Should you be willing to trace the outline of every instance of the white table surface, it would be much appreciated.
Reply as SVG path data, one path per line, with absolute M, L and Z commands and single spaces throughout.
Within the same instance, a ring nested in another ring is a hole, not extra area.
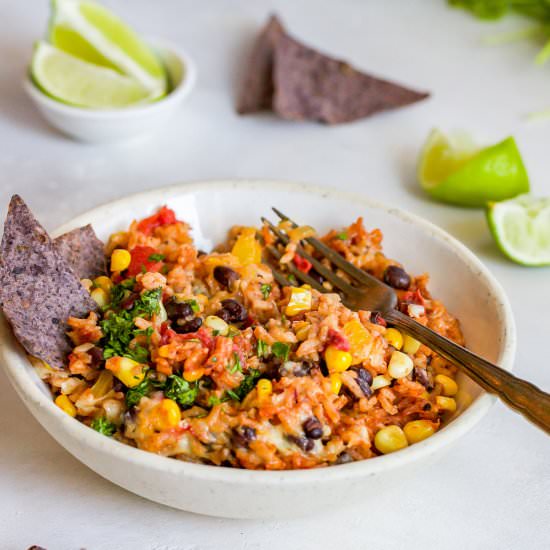
M 550 269 L 524 269 L 503 259 L 493 245 L 482 213 L 429 203 L 416 188 L 414 166 L 419 147 L 432 126 L 468 128 L 481 140 L 495 141 L 510 134 L 516 136 L 530 173 L 534 193 L 550 195 L 549 156 L 550 123 L 527 124 L 525 114 L 550 106 L 550 72 L 532 65 L 536 46 L 525 42 L 493 48 L 482 45 L 480 39 L 499 30 L 518 28 L 523 22 L 511 18 L 491 27 L 446 7 L 444 0 L 327 1 L 207 0 L 105 1 L 142 32 L 166 38 L 186 48 L 197 61 L 199 82 L 189 101 L 164 131 L 142 142 L 115 146 L 89 146 L 70 141 L 48 128 L 21 91 L 20 84 L 35 39 L 43 33 L 47 19 L 47 2 L 0 1 L 0 213 L 2 220 L 11 193 L 21 193 L 49 230 L 88 208 L 132 192 L 181 181 L 225 177 L 261 177 L 305 181 L 359 191 L 427 217 L 464 242 L 481 258 L 505 287 L 516 316 L 519 339 L 516 372 L 550 390 L 549 329 Z M 550 439 L 500 404 L 438 464 L 380 496 L 378 506 L 347 511 L 327 510 L 326 515 L 287 521 L 235 521 L 196 516 L 154 504 L 114 486 L 80 464 L 44 432 L 19 401 L 0 368 L 0 549 L 21 550 L 38 543 L 49 550 L 110 549 L 180 550 L 314 548 L 432 549 L 541 549 L 550 547 Z M 433 92 L 433 98 L 423 104 L 353 124 L 331 128 L 313 124 L 287 123 L 266 115 L 240 118 L 233 111 L 233 96 L 241 61 L 251 38 L 272 10 L 279 12 L 294 34 L 363 68 Z

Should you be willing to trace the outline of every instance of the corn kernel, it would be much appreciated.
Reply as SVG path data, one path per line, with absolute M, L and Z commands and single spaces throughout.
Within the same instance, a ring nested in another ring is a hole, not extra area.
M 421 344 L 418 340 L 408 335 L 404 335 L 403 342 L 402 351 L 407 354 L 414 355 L 418 350 Z
M 194 382 L 199 379 L 203 376 L 205 372 L 203 368 L 198 368 L 191 371 L 184 371 L 183 376 L 184 379 L 188 382 Z
M 110 266 L 111 271 L 122 271 L 128 268 L 130 264 L 131 260 L 131 256 L 130 252 L 124 249 L 116 249 L 112 252 Z
M 305 322 L 301 322 L 296 324 L 293 328 L 294 328 L 296 337 L 298 341 L 303 341 L 307 339 L 311 326 L 309 323 Z
M 238 237 L 231 251 L 234 256 L 237 257 L 241 264 L 244 266 L 252 264 L 257 264 L 261 263 L 262 247 L 255 237 L 256 231 L 254 227 L 248 227 L 243 229 L 241 233 Z
M 110 300 L 109 296 L 104 289 L 98 287 L 93 289 L 90 294 L 91 297 L 96 303 L 100 308 L 107 306 Z
M 351 353 L 344 351 L 340 350 L 333 346 L 328 346 L 326 350 L 324 355 L 328 370 L 331 373 L 340 373 L 345 371 L 351 366 L 353 359 Z
M 288 231 L 288 235 L 291 241 L 296 242 L 307 238 L 315 236 L 316 232 L 311 226 L 304 225 L 306 226 L 300 226 L 292 229 Z
M 257 386 L 258 399 L 262 400 L 268 397 L 272 394 L 272 382 L 267 379 L 261 379 L 257 381 Z
M 439 409 L 451 412 L 455 412 L 457 407 L 455 399 L 451 397 L 437 396 L 436 399 L 436 403 Z
M 157 351 L 158 355 L 163 358 L 168 358 L 170 355 L 170 351 L 171 349 L 169 345 L 162 345 L 164 346 L 160 346 Z
M 403 343 L 403 337 L 400 331 L 394 328 L 388 328 L 385 333 L 384 336 L 388 343 L 396 349 L 401 350 Z
M 291 287 L 291 296 L 287 306 L 286 305 L 285 314 L 288 316 L 293 316 L 303 312 L 311 310 L 312 297 L 310 289 L 305 288 Z
M 399 426 L 392 425 L 383 428 L 376 433 L 374 441 L 376 447 L 381 453 L 386 454 L 400 450 L 408 446 L 408 442 L 404 432 Z
M 206 326 L 217 332 L 217 334 L 223 336 L 227 335 L 229 330 L 229 326 L 224 320 L 217 316 L 212 315 L 207 317 L 204 322 L 205 326 Z
M 396 379 L 405 377 L 409 375 L 412 371 L 414 366 L 412 359 L 407 355 L 399 351 L 394 351 L 391 356 L 388 367 L 388 373 L 391 377 Z
M 360 363 L 367 358 L 370 352 L 371 348 L 369 344 L 372 342 L 372 336 L 359 320 L 353 319 L 345 324 L 343 328 L 343 332 L 347 339 L 350 345 L 350 352 L 352 355 L 354 365 Z
M 338 395 L 340 391 L 342 384 L 342 380 L 340 374 L 336 373 L 331 373 L 330 376 L 331 389 L 334 394 Z
M 143 365 L 127 357 L 114 356 L 106 360 L 105 368 L 109 370 L 125 385 L 131 388 L 136 386 L 142 382 L 145 377 L 145 369 Z
M 383 375 L 379 375 L 374 377 L 371 385 L 371 390 L 375 391 L 379 389 L 390 385 L 391 384 L 391 380 L 387 377 Z
M 76 409 L 74 405 L 71 401 L 66 395 L 60 394 L 55 400 L 55 404 L 66 413 L 73 417 L 75 417 L 77 413 Z
M 435 433 L 434 423 L 426 420 L 415 420 L 409 422 L 404 426 L 403 430 L 409 444 L 413 444 L 421 441 L 428 438 Z
M 114 284 L 110 278 L 106 276 L 99 276 L 93 280 L 93 283 L 95 287 L 102 288 L 105 292 L 109 293 L 113 287 L 115 285 Z
M 113 389 L 113 373 L 108 370 L 102 370 L 99 376 L 94 384 L 91 388 L 91 392 L 96 399 L 100 398 L 104 396 Z
M 162 431 L 177 427 L 181 420 L 181 412 L 179 406 L 174 400 L 165 398 L 157 405 L 153 411 L 153 418 L 152 418 L 155 429 Z
M 445 375 L 441 374 L 437 374 L 434 379 L 436 383 L 442 385 L 442 395 L 449 397 L 456 395 L 458 391 L 458 387 L 456 382 L 451 378 Z

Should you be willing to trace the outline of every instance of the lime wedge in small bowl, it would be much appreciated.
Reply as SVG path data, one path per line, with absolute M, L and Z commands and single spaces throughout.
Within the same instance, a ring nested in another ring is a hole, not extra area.
M 83 61 L 44 42 L 39 42 L 36 47 L 31 64 L 31 75 L 34 82 L 40 89 L 50 96 L 64 103 L 82 107 L 101 109 L 112 109 L 125 107 L 150 100 L 152 96 L 151 91 L 145 88 L 134 78 L 120 74 L 114 70 Z
M 535 198 L 529 195 L 522 195 L 513 199 L 495 203 L 490 203 L 487 208 L 487 218 L 491 232 L 497 244 L 503 253 L 514 262 L 527 266 L 545 266 L 550 265 L 550 198 Z
M 494 145 L 479 149 L 464 133 L 447 136 L 438 130 L 432 130 L 421 152 L 418 168 L 418 178 L 423 189 L 433 198 L 447 203 L 469 207 L 483 207 L 490 201 L 501 201 L 529 191 L 529 179 L 514 138 L 510 137 Z
M 142 87 L 150 91 L 152 99 L 157 99 L 167 94 L 167 73 L 160 60 L 135 32 L 118 17 L 102 6 L 90 0 L 53 0 L 49 31 L 49 40 L 56 47 L 76 57 L 88 62 L 118 71 L 124 75 L 132 77 L 140 83 Z

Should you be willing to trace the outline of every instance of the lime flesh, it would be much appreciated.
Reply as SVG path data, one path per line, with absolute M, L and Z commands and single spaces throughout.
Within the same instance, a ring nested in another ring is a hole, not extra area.
M 469 207 L 483 207 L 490 201 L 501 201 L 529 191 L 529 179 L 514 139 L 510 137 L 494 145 L 481 149 L 476 148 L 473 143 L 464 137 L 448 137 L 435 129 L 430 135 L 422 151 L 418 168 L 418 178 L 424 190 L 435 199 L 452 204 Z
M 105 8 L 89 0 L 53 0 L 49 34 L 49 39 L 53 45 L 66 52 L 85 61 L 118 71 L 122 74 L 133 77 L 145 88 L 149 90 L 153 99 L 163 96 L 167 90 L 167 81 L 166 72 L 161 62 L 151 50 L 130 27 Z
M 31 66 L 31 75 L 37 86 L 50 96 L 62 102 L 78 106 L 99 109 L 110 109 L 119 108 L 150 100 L 151 92 L 143 87 L 138 81 L 108 68 L 98 66 L 79 59 L 44 42 L 39 42 L 34 53 Z
M 487 218 L 491 232 L 498 246 L 506 256 L 517 263 L 528 266 L 541 266 L 550 265 L 550 198 L 537 199 L 528 195 L 522 195 L 513 199 L 497 203 L 490 203 L 487 208 Z

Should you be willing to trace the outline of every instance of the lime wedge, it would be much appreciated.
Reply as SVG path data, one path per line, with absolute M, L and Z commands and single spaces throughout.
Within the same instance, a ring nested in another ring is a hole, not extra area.
M 538 199 L 528 195 L 522 195 L 513 199 L 496 203 L 490 203 L 487 208 L 487 217 L 490 229 L 499 247 L 506 256 L 517 263 L 528 266 L 539 266 L 550 265 L 550 198 Z
M 50 96 L 62 102 L 83 107 L 102 109 L 108 109 L 124 107 L 151 99 L 151 92 L 143 87 L 140 83 L 133 78 L 121 74 L 111 69 L 99 66 L 83 61 L 44 42 L 39 42 L 36 47 L 31 64 L 31 75 L 37 86 Z
M 473 207 L 484 207 L 487 202 L 505 200 L 529 191 L 529 182 L 527 173 L 514 139 L 510 137 L 495 145 L 480 149 L 475 146 L 472 141 L 462 134 L 446 136 L 439 130 L 433 130 L 429 136 L 420 156 L 418 168 L 418 178 L 423 188 L 430 196 L 441 201 L 462 206 Z
M 167 81 L 165 69 L 160 61 L 147 45 L 143 43 L 137 34 L 116 16 L 105 8 L 89 0 L 52 0 L 52 12 L 49 31 L 49 39 L 54 46 L 82 60 L 116 70 L 125 75 L 133 77 L 145 88 L 149 90 L 153 99 L 163 96 L 167 90 Z

